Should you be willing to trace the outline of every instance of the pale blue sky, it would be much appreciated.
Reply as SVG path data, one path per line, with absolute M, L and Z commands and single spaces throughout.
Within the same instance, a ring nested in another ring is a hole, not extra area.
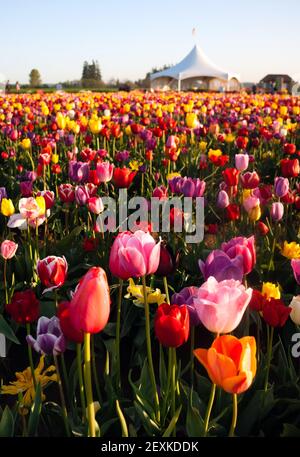
M 30 69 L 36 66 L 40 71 L 44 82 L 54 82 L 81 78 L 83 60 L 98 59 L 104 80 L 108 80 L 112 77 L 136 79 L 141 78 L 154 66 L 178 62 L 188 53 L 195 43 L 191 33 L 194 26 L 197 31 L 197 41 L 210 59 L 220 66 L 240 74 L 242 81 L 257 81 L 267 73 L 286 73 L 300 76 L 300 33 L 299 29 L 300 15 L 300 0 L 294 0 L 139 0 L 53 0 L 49 1 L 27 0 L 0 0 L 0 72 L 12 81 L 27 82 Z

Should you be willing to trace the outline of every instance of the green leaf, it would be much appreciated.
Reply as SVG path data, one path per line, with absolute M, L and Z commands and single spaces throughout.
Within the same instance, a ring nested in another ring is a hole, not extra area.
M 0 315 L 0 333 L 4 334 L 9 340 L 17 344 L 21 344 L 20 343 L 18 339 L 10 326 L 6 321 L 2 315 Z
M 163 435 L 163 437 L 170 437 L 172 433 L 175 428 L 175 427 L 180 415 L 182 407 L 182 405 L 180 405 L 180 406 L 175 413 L 169 425 L 165 431 Z
M 122 433 L 122 437 L 128 437 L 128 430 L 126 421 L 120 406 L 118 400 L 116 400 L 116 410 L 120 421 Z
M 198 410 L 193 406 L 192 405 L 190 401 L 189 400 L 188 405 L 186 420 L 186 425 L 187 435 L 190 437 L 199 437 L 203 436 L 204 428 L 204 422 Z
M 255 391 L 252 397 L 245 408 L 239 413 L 237 428 L 237 436 L 248 436 L 250 435 L 255 424 L 260 422 L 264 417 L 266 417 L 271 408 L 273 407 L 274 403 L 273 389 L 272 388 L 266 391 L 260 390 Z
M 154 420 L 153 421 L 147 413 L 146 413 L 145 409 L 143 409 L 137 401 L 134 401 L 134 405 L 137 412 L 142 422 L 145 429 L 145 430 L 149 436 L 155 436 L 155 435 L 160 433 L 160 429 Z
M 279 436 L 284 437 L 300 437 L 300 429 L 293 425 L 294 424 L 289 424 L 285 423 L 284 425 L 283 423 L 283 431 L 281 435 Z
M 28 436 L 36 436 L 38 426 L 40 418 L 40 416 L 42 405 L 42 397 L 41 386 L 39 382 L 36 389 L 34 402 L 32 406 L 30 415 L 28 423 Z
M 14 418 L 12 413 L 8 406 L 6 406 L 2 415 L 0 423 L 0 437 L 12 437 L 14 433 Z

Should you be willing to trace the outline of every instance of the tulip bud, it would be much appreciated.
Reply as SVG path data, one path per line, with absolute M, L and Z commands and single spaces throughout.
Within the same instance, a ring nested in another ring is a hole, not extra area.
M 248 168 L 249 162 L 249 158 L 248 154 L 236 154 L 235 157 L 235 165 L 236 169 L 240 171 L 244 171 Z
M 218 194 L 217 201 L 217 206 L 222 209 L 223 209 L 229 206 L 230 203 L 228 194 L 227 193 L 225 190 L 221 190 Z
M 180 306 L 176 305 L 170 305 L 163 303 L 157 309 L 154 321 L 154 328 L 156 336 L 162 345 L 168 347 L 179 347 L 187 341 L 189 336 L 189 313 L 187 307 L 184 305 Z
M 274 187 L 275 195 L 280 198 L 284 197 L 287 193 L 288 195 L 289 187 L 289 182 L 288 178 L 278 177 L 276 177 L 274 183 Z
M 290 315 L 291 320 L 297 325 L 300 325 L 300 295 L 296 296 L 294 296 L 289 306 L 292 309 Z
M 261 221 L 259 221 L 256 226 L 257 229 L 260 235 L 265 236 L 269 231 L 269 229 L 266 224 L 265 224 Z
M 272 219 L 276 222 L 280 221 L 282 219 L 284 212 L 284 207 L 282 203 L 280 202 L 273 202 L 272 205 L 270 213 Z
M 177 262 L 171 247 L 167 244 L 161 244 L 160 252 L 160 256 L 159 265 L 157 270 L 155 274 L 159 276 L 167 276 L 175 272 Z

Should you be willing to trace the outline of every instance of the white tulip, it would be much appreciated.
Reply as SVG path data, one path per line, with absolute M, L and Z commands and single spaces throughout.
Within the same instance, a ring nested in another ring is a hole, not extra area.
M 292 320 L 296 325 L 300 325 L 300 295 L 296 296 L 294 296 L 289 306 L 292 310 L 290 314 L 290 317 Z

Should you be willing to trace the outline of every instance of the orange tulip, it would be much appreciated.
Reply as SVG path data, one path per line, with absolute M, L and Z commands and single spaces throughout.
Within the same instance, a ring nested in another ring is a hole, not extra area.
M 256 373 L 256 342 L 254 337 L 244 337 L 240 339 L 230 335 L 223 335 L 215 339 L 212 345 L 208 350 L 199 348 L 194 351 L 194 354 L 201 364 L 205 367 L 212 382 L 218 386 L 223 388 L 227 393 L 238 394 L 247 390 L 252 383 Z

